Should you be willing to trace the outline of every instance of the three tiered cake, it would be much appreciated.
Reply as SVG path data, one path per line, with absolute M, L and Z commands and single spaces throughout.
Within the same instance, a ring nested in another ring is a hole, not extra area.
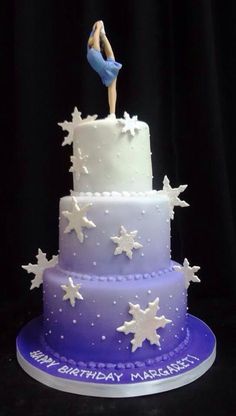
M 149 129 L 147 124 L 125 113 L 122 119 L 111 117 L 100 119 L 93 115 L 82 119 L 76 107 L 69 122 L 58 123 L 68 133 L 62 145 L 73 144 L 73 153 L 71 157 L 74 188 L 70 196 L 63 197 L 60 202 L 59 243 L 59 255 L 47 260 L 46 256 L 39 248 L 37 264 L 22 266 L 30 273 L 34 273 L 31 288 L 38 287 L 43 284 L 44 315 L 29 323 L 21 332 L 17 340 L 18 360 L 27 373 L 43 383 L 55 388 L 73 393 L 110 397 L 125 397 L 149 394 L 171 389 L 189 383 L 204 373 L 213 363 L 215 356 L 215 338 L 211 331 L 203 322 L 187 313 L 187 293 L 190 282 L 200 282 L 197 274 L 199 267 L 190 265 L 186 258 L 181 265 L 170 259 L 170 224 L 174 217 L 174 207 L 178 205 L 184 207 L 189 205 L 179 197 L 187 185 L 172 188 L 166 176 L 163 182 L 163 189 L 159 191 L 152 190 L 152 172 Z

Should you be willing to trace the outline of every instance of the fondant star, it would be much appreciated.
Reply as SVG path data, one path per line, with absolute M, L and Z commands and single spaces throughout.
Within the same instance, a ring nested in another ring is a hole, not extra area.
M 66 292 L 64 296 L 63 295 L 63 300 L 70 300 L 70 303 L 73 308 L 75 305 L 75 299 L 82 300 L 83 300 L 83 296 L 80 294 L 78 290 L 79 290 L 81 286 L 82 285 L 78 284 L 75 285 L 71 277 L 68 277 L 68 281 L 69 281 L 68 285 L 61 285 L 61 288 Z
M 67 211 L 63 211 L 62 214 L 67 218 L 69 222 L 67 226 L 64 231 L 64 233 L 68 233 L 74 229 L 76 233 L 78 238 L 81 243 L 84 241 L 84 235 L 82 231 L 82 227 L 89 228 L 94 228 L 97 226 L 85 216 L 88 210 L 91 206 L 93 204 L 89 204 L 83 207 L 81 207 L 78 205 L 75 197 L 72 197 L 73 203 L 72 211 L 71 212 Z
M 26 270 L 29 273 L 33 273 L 35 276 L 33 280 L 31 281 L 31 285 L 30 290 L 41 285 L 43 281 L 43 273 L 46 268 L 53 267 L 57 264 L 58 260 L 58 256 L 53 256 L 51 260 L 47 260 L 46 256 L 47 255 L 40 250 L 42 249 L 38 249 L 38 253 L 36 256 L 37 260 L 38 260 L 37 264 L 33 264 L 29 263 L 28 265 L 22 265 L 22 268 Z
M 137 348 L 141 347 L 144 340 L 148 340 L 152 346 L 154 344 L 160 346 L 160 335 L 155 332 L 159 328 L 164 328 L 166 324 L 167 324 L 173 321 L 165 318 L 165 316 L 157 317 L 156 314 L 159 309 L 159 299 L 158 297 L 152 302 L 148 302 L 148 307 L 144 310 L 141 309 L 139 304 L 135 304 L 129 303 L 130 308 L 129 313 L 134 316 L 132 321 L 125 321 L 123 325 L 117 328 L 117 331 L 126 333 L 125 334 L 133 333 L 135 337 L 131 340 L 132 348 L 133 353 Z
M 71 169 L 70 167 L 69 172 L 76 172 L 77 179 L 79 180 L 81 174 L 88 174 L 88 170 L 86 166 L 84 164 L 88 158 L 88 156 L 86 155 L 82 156 L 81 149 L 79 148 L 77 148 L 74 155 L 70 157 L 72 164 Z
M 111 239 L 114 243 L 118 245 L 114 253 L 116 255 L 120 254 L 124 251 L 129 258 L 130 259 L 132 259 L 133 252 L 131 251 L 134 249 L 138 249 L 142 247 L 144 247 L 139 243 L 134 241 L 134 239 L 139 231 L 132 231 L 128 233 L 124 226 L 121 226 L 120 232 L 120 236 L 119 237 L 117 236 L 111 237 Z
M 165 176 L 163 182 L 163 189 L 157 193 L 161 193 L 167 195 L 169 199 L 170 207 L 170 218 L 173 219 L 174 217 L 174 207 L 177 206 L 185 207 L 189 206 L 189 204 L 183 200 L 180 200 L 179 195 L 181 193 L 186 189 L 188 185 L 181 185 L 177 188 L 171 188 L 169 180 L 167 176 Z
M 185 280 L 185 286 L 187 290 L 189 286 L 191 281 L 194 282 L 200 282 L 200 280 L 194 273 L 198 272 L 200 268 L 201 267 L 197 266 L 190 267 L 190 266 L 188 261 L 186 257 L 184 260 L 183 266 L 177 265 L 173 266 L 176 271 L 183 272 Z
M 74 130 L 77 125 L 82 124 L 85 122 L 92 121 L 96 119 L 98 115 L 88 116 L 84 119 L 82 119 L 81 115 L 82 113 L 78 111 L 77 106 L 76 108 L 75 106 L 74 111 L 72 114 L 72 121 L 70 122 L 66 121 L 58 123 L 58 124 L 62 129 L 63 131 L 67 131 L 68 133 L 69 134 L 65 137 L 63 142 L 62 145 L 63 146 L 67 144 L 71 144 L 73 142 L 73 138 Z
M 138 118 L 137 116 L 133 116 L 131 119 L 130 116 L 127 112 L 124 112 L 124 119 L 119 119 L 118 121 L 124 126 L 122 130 L 123 133 L 130 132 L 131 136 L 135 136 L 135 130 L 140 130 L 141 128 L 140 124 L 138 124 Z

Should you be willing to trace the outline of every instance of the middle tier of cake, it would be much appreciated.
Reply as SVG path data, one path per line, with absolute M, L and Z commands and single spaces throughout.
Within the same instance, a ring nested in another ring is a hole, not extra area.
M 150 273 L 159 269 L 170 267 L 170 207 L 168 197 L 155 191 L 152 191 L 141 195 L 125 196 L 120 195 L 102 196 L 89 195 L 77 196 L 68 196 L 61 199 L 60 203 L 59 246 L 59 264 L 62 269 L 82 273 L 101 275 L 117 274 Z

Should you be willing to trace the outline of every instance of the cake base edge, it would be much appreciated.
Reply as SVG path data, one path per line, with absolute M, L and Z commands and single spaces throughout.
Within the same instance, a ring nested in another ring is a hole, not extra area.
M 171 358 L 169 357 L 156 365 L 141 367 L 116 369 L 93 369 L 92 367 L 86 370 L 73 365 L 68 362 L 64 363 L 51 356 L 44 350 L 41 342 L 42 318 L 40 317 L 33 320 L 23 327 L 17 338 L 17 358 L 20 365 L 27 374 L 43 384 L 55 389 L 71 393 L 96 397 L 118 398 L 142 396 L 159 393 L 177 388 L 183 386 L 192 382 L 203 375 L 212 365 L 216 356 L 216 340 L 214 335 L 210 328 L 202 321 L 194 316 L 188 314 L 187 321 L 187 325 L 189 329 L 191 340 L 183 351 Z

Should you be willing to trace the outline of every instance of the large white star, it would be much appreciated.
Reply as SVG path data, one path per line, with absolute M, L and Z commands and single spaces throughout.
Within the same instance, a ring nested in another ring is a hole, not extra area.
M 158 297 L 152 302 L 148 302 L 148 307 L 144 310 L 141 309 L 139 304 L 135 304 L 129 303 L 130 308 L 129 313 L 135 318 L 131 321 L 125 321 L 123 325 L 117 328 L 117 331 L 126 333 L 125 334 L 133 333 L 135 337 L 131 340 L 132 348 L 132 353 L 138 348 L 142 346 L 143 341 L 147 339 L 152 346 L 154 344 L 160 346 L 160 335 L 155 332 L 159 328 L 164 328 L 166 324 L 167 324 L 173 321 L 165 318 L 165 316 L 157 317 L 156 314 L 159 309 L 159 299 Z
M 51 260 L 47 260 L 46 256 L 47 255 L 40 250 L 42 249 L 38 249 L 38 253 L 36 256 L 37 260 L 38 260 L 37 264 L 33 264 L 29 263 L 28 265 L 22 265 L 22 268 L 26 270 L 29 273 L 33 273 L 35 276 L 33 280 L 31 281 L 31 285 L 30 290 L 41 285 L 43 281 L 43 273 L 46 268 L 53 267 L 57 264 L 58 260 L 58 256 L 53 256 Z
M 77 179 L 79 180 L 81 174 L 88 174 L 88 170 L 86 166 L 84 164 L 88 158 L 88 156 L 86 155 L 82 156 L 81 149 L 78 147 L 75 152 L 75 155 L 74 155 L 70 157 L 72 164 L 71 169 L 70 167 L 69 172 L 76 172 Z
M 169 181 L 168 177 L 165 175 L 163 182 L 163 189 L 160 191 L 158 191 L 159 194 L 163 194 L 167 195 L 169 199 L 170 209 L 170 218 L 173 219 L 174 217 L 174 207 L 177 206 L 185 207 L 189 206 L 189 204 L 183 200 L 180 200 L 179 195 L 181 193 L 186 189 L 188 185 L 181 185 L 177 188 L 172 188 Z
M 142 247 L 144 247 L 139 243 L 134 241 L 134 239 L 139 231 L 132 231 L 128 233 L 124 226 L 121 226 L 120 232 L 120 236 L 119 237 L 117 236 L 111 237 L 111 240 L 118 245 L 114 252 L 115 255 L 122 254 L 120 253 L 125 252 L 129 259 L 132 259 L 133 249 L 138 249 Z
M 82 113 L 78 111 L 77 106 L 76 108 L 75 106 L 74 111 L 72 114 L 72 121 L 70 122 L 66 121 L 62 122 L 60 122 L 57 124 L 61 127 L 63 131 L 67 131 L 69 133 L 68 134 L 64 139 L 62 146 L 69 144 L 69 145 L 73 142 L 73 138 L 74 130 L 77 125 L 82 124 L 85 122 L 92 121 L 96 119 L 98 115 L 88 116 L 84 119 L 82 119 L 81 115 Z
M 191 267 L 190 266 L 188 261 L 186 257 L 184 260 L 183 266 L 177 265 L 173 266 L 176 271 L 183 272 L 185 280 L 185 286 L 187 290 L 189 286 L 191 281 L 194 282 L 200 282 L 200 279 L 194 274 L 199 271 L 200 267 L 199 266 L 195 266 Z
M 125 133 L 129 131 L 132 136 L 135 136 L 135 130 L 140 130 L 142 125 L 138 124 L 138 118 L 137 116 L 133 116 L 131 119 L 130 115 L 126 112 L 124 112 L 124 119 L 119 119 L 118 122 L 124 126 L 122 130 L 123 133 Z
M 67 226 L 64 231 L 64 233 L 68 233 L 74 229 L 76 233 L 78 238 L 81 243 L 84 241 L 84 235 L 82 231 L 83 226 L 84 227 L 89 228 L 95 228 L 96 226 L 95 224 L 86 217 L 87 210 L 91 207 L 91 203 L 83 207 L 81 207 L 78 205 L 75 197 L 72 197 L 73 203 L 72 211 L 71 212 L 67 211 L 62 211 L 62 214 L 67 218 L 69 222 Z
M 78 290 L 79 290 L 81 286 L 82 285 L 78 284 L 75 285 L 71 277 L 68 277 L 68 285 L 61 285 L 61 288 L 66 292 L 64 296 L 63 295 L 63 300 L 70 300 L 70 303 L 73 308 L 75 305 L 75 299 L 82 300 L 83 300 L 83 296 L 80 294 Z

